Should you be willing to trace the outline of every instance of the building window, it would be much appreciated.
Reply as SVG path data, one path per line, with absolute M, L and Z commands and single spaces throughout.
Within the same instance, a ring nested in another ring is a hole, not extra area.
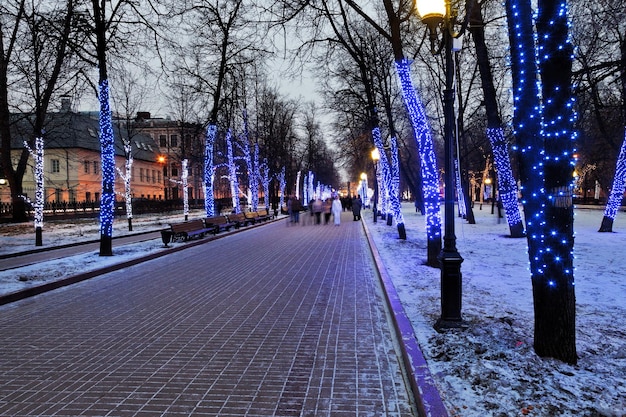
M 157 171 L 157 183 L 161 184 L 159 183 L 163 182 L 161 180 L 161 172 L 159 171 Z
M 152 183 L 156 183 L 156 174 L 155 170 L 152 170 Z
M 58 188 L 56 188 L 55 191 L 55 201 L 57 202 L 61 202 L 62 200 L 62 190 Z
M 178 147 L 178 135 L 170 135 L 170 145 L 172 148 L 177 147 Z
M 88 161 L 84 161 L 84 172 L 85 174 L 89 174 L 90 172 L 90 162 Z
M 91 192 L 86 192 L 85 195 L 85 201 L 87 202 L 91 202 Z
M 140 182 L 144 182 L 144 169 L 142 168 L 140 168 Z
M 174 163 L 172 163 L 171 170 L 171 176 L 173 177 L 177 177 L 178 175 L 178 169 Z
M 162 149 L 163 148 L 167 147 L 167 136 L 165 135 L 159 135 L 159 145 Z
M 93 173 L 97 175 L 99 174 L 99 165 L 98 161 L 93 161 Z
M 60 161 L 57 159 L 52 159 L 51 161 L 51 165 L 52 173 L 59 173 L 60 171 Z

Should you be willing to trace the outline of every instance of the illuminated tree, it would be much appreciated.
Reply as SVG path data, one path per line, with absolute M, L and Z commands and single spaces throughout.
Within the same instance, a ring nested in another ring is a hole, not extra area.
M 599 232 L 612 232 L 613 222 L 624 197 L 624 191 L 626 187 L 626 128 L 625 131 L 625 136 L 617 159 L 613 183 Z M 622 112 L 624 123 L 626 125 L 626 38 L 622 38 L 620 46 L 621 58 L 621 81 L 622 103 Z
M 427 264 L 434 266 L 439 266 L 438 257 L 441 251 L 441 223 L 439 193 L 439 178 L 431 128 L 424 107 L 413 82 L 410 69 L 410 60 L 404 55 L 401 26 L 412 12 L 410 2 L 401 3 L 397 9 L 392 0 L 382 0 L 387 18 L 385 25 L 380 25 L 357 4 L 352 0 L 345 0 L 349 5 L 384 37 L 391 45 L 393 52 L 397 75 L 408 115 L 413 128 L 414 137 L 419 149 L 422 186 L 426 218 L 426 226 L 428 250 L 427 257 Z
M 132 208 L 132 191 L 131 187 L 132 171 L 133 159 L 132 150 L 132 146 L 129 142 L 124 144 L 124 150 L 126 159 L 125 164 L 125 169 L 123 172 L 119 167 L 115 167 L 120 177 L 124 182 L 124 197 L 126 205 L 126 216 L 127 218 L 129 231 L 133 231 L 132 224 L 133 213 Z
M 499 114 L 494 83 L 485 40 L 484 25 L 480 5 L 468 8 L 471 12 L 469 30 L 472 35 L 476 49 L 478 67 L 480 71 L 485 107 L 487 115 L 487 135 L 492 148 L 497 176 L 497 184 L 501 201 L 505 210 L 511 237 L 523 237 L 525 233 L 518 203 L 518 193 L 517 184 L 512 172 L 507 142 L 505 137 L 501 119 Z
M 566 3 L 540 0 L 538 4 L 536 46 L 534 35 L 531 6 L 529 0 L 508 0 L 506 4 L 509 29 L 515 110 L 514 121 L 519 149 L 522 195 L 525 213 L 535 314 L 535 328 L 534 349 L 539 356 L 556 358 L 571 363 L 577 363 L 575 340 L 575 304 L 573 258 L 573 230 L 572 177 L 573 101 L 571 95 L 572 48 L 569 42 Z
M 27 141 L 24 143 L 25 147 L 33 157 L 35 163 L 34 174 L 36 189 L 35 203 L 33 205 L 35 210 L 34 221 L 36 236 L 36 246 L 43 246 L 42 229 L 43 229 L 44 195 L 44 141 L 43 137 L 37 137 L 35 141 L 35 150 L 31 149 Z

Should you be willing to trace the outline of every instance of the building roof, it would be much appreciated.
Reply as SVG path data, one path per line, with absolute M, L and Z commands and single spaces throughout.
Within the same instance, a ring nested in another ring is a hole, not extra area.
M 51 113 L 47 116 L 48 120 L 45 126 L 44 141 L 44 149 L 58 149 L 77 148 L 100 152 L 99 129 L 98 113 L 77 113 L 65 111 L 66 112 Z M 158 146 L 149 135 L 137 131 L 130 132 L 133 158 L 138 160 L 155 161 L 159 152 Z M 20 117 L 14 114 L 14 122 L 12 128 L 12 149 L 19 149 L 24 147 L 24 140 L 32 139 L 33 129 L 29 117 Z M 124 156 L 122 137 L 128 140 L 129 132 L 124 129 L 120 130 L 114 122 L 113 131 L 114 129 L 115 151 L 116 155 Z

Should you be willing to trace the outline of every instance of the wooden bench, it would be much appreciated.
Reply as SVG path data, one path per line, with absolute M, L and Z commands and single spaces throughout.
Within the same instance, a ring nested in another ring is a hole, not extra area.
M 272 219 L 273 216 L 270 214 L 266 208 L 262 208 L 264 209 L 259 209 L 257 210 L 258 216 L 259 219 L 263 221 L 269 220 Z
M 220 216 L 216 216 L 210 217 L 205 219 L 205 224 L 207 229 L 212 229 L 213 233 L 216 234 L 223 230 L 228 231 L 232 227 L 236 227 L 236 223 L 229 221 L 227 216 L 222 215 Z
M 251 223 L 251 221 L 247 219 L 244 213 L 233 213 L 227 215 L 229 221 L 235 224 L 235 227 L 238 228 L 242 226 L 246 226 Z
M 203 237 L 206 233 L 213 232 L 213 228 L 207 228 L 204 222 L 200 219 L 179 223 L 174 223 L 170 224 L 171 231 L 173 235 L 173 240 L 181 239 L 185 241 L 192 237 L 196 236 Z
M 257 212 L 245 212 L 244 215 L 246 219 L 249 223 L 254 224 L 258 221 L 261 221 Z

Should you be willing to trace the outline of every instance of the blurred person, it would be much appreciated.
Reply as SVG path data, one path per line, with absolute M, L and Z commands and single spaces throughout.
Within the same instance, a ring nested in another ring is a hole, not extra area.
M 358 196 L 354 197 L 352 201 L 352 210 L 354 218 L 352 219 L 355 221 L 361 220 L 361 214 L 362 202 L 359 194 Z
M 331 209 L 334 221 L 334 226 L 339 226 L 340 224 L 340 219 L 341 213 L 343 210 L 342 204 L 340 198 L 336 195 L 333 200 L 332 203 Z

